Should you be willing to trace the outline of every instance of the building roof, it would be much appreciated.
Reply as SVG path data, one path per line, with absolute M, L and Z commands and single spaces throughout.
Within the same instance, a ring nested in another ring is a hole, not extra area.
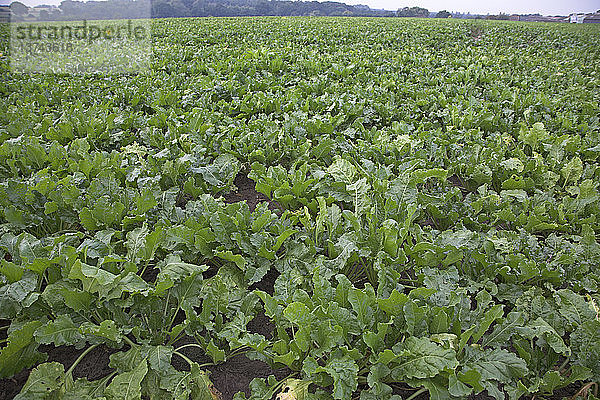
M 521 21 L 530 22 L 557 22 L 563 19 L 561 18 L 553 17 L 537 15 L 522 15 L 520 19 Z

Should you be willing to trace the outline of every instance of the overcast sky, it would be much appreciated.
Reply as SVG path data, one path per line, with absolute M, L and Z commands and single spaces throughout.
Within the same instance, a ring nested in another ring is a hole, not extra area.
M 493 0 L 489 1 L 483 0 L 335 0 L 351 4 L 365 4 L 373 8 L 382 8 L 390 10 L 395 10 L 403 7 L 418 6 L 426 8 L 431 11 L 437 11 L 445 9 L 449 11 L 470 12 L 474 14 L 497 14 L 501 12 L 522 14 L 527 13 L 539 13 L 545 15 L 567 15 L 573 12 L 592 12 L 600 9 L 600 0 L 572 0 L 568 1 L 562 0 Z M 62 0 L 19 0 L 29 6 L 41 4 L 50 4 L 59 5 Z M 0 0 L 0 4 L 10 4 L 11 0 Z
M 347 0 L 343 2 L 350 4 L 366 4 L 373 8 L 383 8 L 393 10 L 407 6 L 418 6 L 426 8 L 432 11 L 439 11 L 445 9 L 449 11 L 469 12 L 480 14 L 497 14 L 501 12 L 522 14 L 527 13 L 539 13 L 545 15 L 566 15 L 572 12 L 592 12 L 600 9 L 600 0 L 573 0 L 569 1 L 561 0 L 494 0 L 490 1 L 482 0 L 412 0 L 408 1 L 386 0 Z

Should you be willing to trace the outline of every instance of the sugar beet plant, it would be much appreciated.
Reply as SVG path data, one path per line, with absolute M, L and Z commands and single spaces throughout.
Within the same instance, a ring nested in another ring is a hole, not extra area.
M 595 398 L 600 380 L 600 198 L 597 187 L 600 180 L 600 37 L 597 27 L 507 23 L 381 19 L 286 18 L 154 20 L 154 58 L 150 73 L 137 75 L 11 75 L 4 51 L 0 109 L 0 335 L 0 377 L 9 378 L 25 369 L 32 369 L 17 399 L 212 399 L 220 397 L 206 370 L 241 354 L 287 372 L 287 378 L 253 379 L 247 393 L 238 393 L 234 399 L 356 399 L 407 400 L 426 392 L 433 399 L 458 399 L 484 393 L 496 399 L 545 398 L 562 388 L 575 397 Z M 77 367 L 98 345 L 111 350 L 109 375 L 92 381 L 77 374 Z M 48 360 L 48 347 L 74 346 L 81 354 L 71 366 Z M 267 199 L 255 206 L 232 195 L 245 180 Z M 251 322 L 263 314 L 272 324 L 270 334 L 254 332 Z

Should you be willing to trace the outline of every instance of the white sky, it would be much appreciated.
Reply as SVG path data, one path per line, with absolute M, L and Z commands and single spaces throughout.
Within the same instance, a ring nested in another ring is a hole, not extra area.
M 431 11 L 437 11 L 445 9 L 449 11 L 468 12 L 475 14 L 497 14 L 501 12 L 512 14 L 539 13 L 543 15 L 567 15 L 573 12 L 593 12 L 600 9 L 600 0 L 522 0 L 494 0 L 490 1 L 480 0 L 333 0 L 344 2 L 348 4 L 365 4 L 373 8 L 381 8 L 392 10 L 404 7 L 418 6 L 426 8 Z M 19 0 L 30 7 L 41 4 L 50 4 L 59 5 L 62 0 Z M 10 4 L 11 0 L 0 0 L 0 4 Z
M 404 7 L 417 6 L 424 7 L 431 11 L 437 11 L 445 9 L 449 11 L 466 12 L 470 12 L 473 14 L 497 14 L 501 12 L 508 13 L 524 14 L 529 13 L 539 13 L 543 15 L 567 15 L 573 12 L 593 12 L 600 9 L 600 0 L 573 0 L 569 1 L 561 0 L 494 0 L 490 1 L 480 0 L 412 0 L 408 1 L 402 0 L 346 0 L 346 4 L 366 4 L 373 8 L 383 8 L 393 10 Z

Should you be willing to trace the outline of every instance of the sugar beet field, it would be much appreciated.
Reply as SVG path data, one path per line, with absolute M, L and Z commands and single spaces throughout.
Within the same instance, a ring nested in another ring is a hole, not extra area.
M 357 18 L 212 18 L 153 20 L 153 58 L 150 73 L 122 75 L 9 74 L 6 53 L 0 59 L 0 399 L 222 399 L 251 400 L 597 399 L 600 372 L 600 28 L 580 25 Z

